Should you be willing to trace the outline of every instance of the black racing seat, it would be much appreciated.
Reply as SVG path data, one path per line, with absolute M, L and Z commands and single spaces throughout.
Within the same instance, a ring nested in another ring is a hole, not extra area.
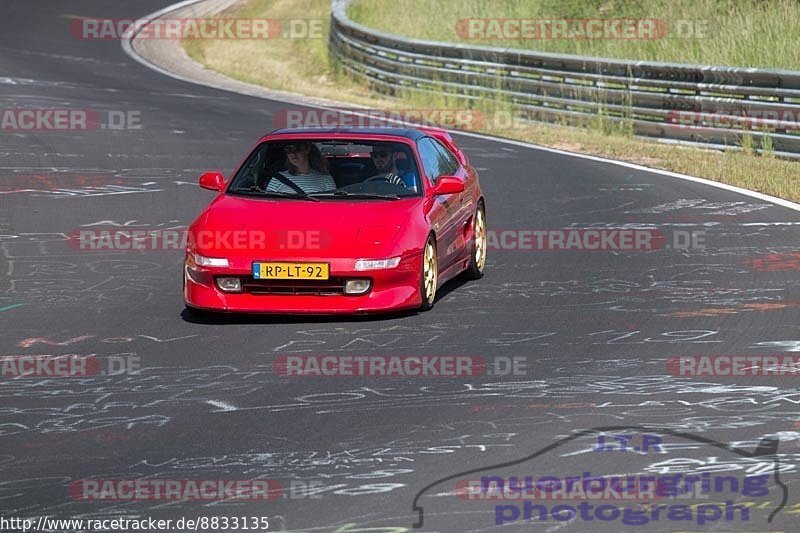
M 343 187 L 363 181 L 364 177 L 365 164 L 360 162 L 348 161 L 336 165 L 332 172 L 337 187 Z

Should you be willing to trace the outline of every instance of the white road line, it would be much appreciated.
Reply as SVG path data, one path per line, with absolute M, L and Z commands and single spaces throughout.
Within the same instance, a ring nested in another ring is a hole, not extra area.
M 210 405 L 219 409 L 220 411 L 215 412 L 224 412 L 235 411 L 239 410 L 237 407 L 229 403 L 217 400 L 207 400 L 206 403 Z

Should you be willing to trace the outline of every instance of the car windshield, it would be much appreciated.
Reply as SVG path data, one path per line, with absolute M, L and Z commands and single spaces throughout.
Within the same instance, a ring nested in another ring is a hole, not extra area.
M 421 195 L 420 177 L 411 147 L 404 143 L 383 141 L 337 140 L 294 140 L 265 142 L 256 147 L 236 174 L 227 190 L 228 194 L 270 198 L 289 201 L 298 200 L 337 201 L 346 200 L 381 201 L 394 200 Z

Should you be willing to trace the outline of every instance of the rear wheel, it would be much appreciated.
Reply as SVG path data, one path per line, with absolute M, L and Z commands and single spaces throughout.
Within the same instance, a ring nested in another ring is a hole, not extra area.
M 427 240 L 423 251 L 420 287 L 420 291 L 422 303 L 419 310 L 426 311 L 432 308 L 435 300 L 438 280 L 438 263 L 434 236 L 430 235 Z
M 480 203 L 473 219 L 473 240 L 471 253 L 468 267 L 466 271 L 466 278 L 474 280 L 479 279 L 483 277 L 487 250 L 487 229 L 484 205 Z

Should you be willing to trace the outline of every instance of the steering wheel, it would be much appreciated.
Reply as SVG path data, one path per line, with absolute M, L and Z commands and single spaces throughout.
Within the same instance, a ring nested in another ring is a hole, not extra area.
M 274 168 L 265 168 L 256 174 L 257 177 L 256 182 L 257 187 L 262 190 L 266 190 L 269 184 L 276 175 L 280 173 L 280 171 Z
M 377 181 L 384 181 L 388 183 L 389 181 L 388 177 L 384 174 L 379 174 L 367 178 L 361 183 L 365 183 Z

